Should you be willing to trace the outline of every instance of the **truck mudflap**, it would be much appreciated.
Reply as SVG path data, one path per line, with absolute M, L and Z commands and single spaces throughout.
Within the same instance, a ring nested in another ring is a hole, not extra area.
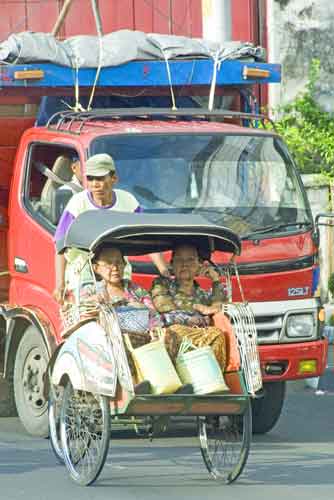
M 306 378 L 315 377 L 319 376 L 325 371 L 327 361 L 328 343 L 327 338 L 309 342 L 269 345 L 260 345 L 259 349 L 261 369 L 264 382 L 275 381 L 283 381 Z

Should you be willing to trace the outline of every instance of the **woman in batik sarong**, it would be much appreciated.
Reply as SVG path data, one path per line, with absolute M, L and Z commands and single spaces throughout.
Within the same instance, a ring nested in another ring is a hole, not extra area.
M 160 277 L 154 280 L 151 290 L 151 296 L 156 310 L 160 313 L 163 323 L 167 328 L 166 345 L 171 356 L 174 360 L 183 337 L 187 337 L 195 347 L 211 346 L 222 369 L 225 370 L 226 358 L 226 339 L 231 336 L 232 328 L 227 317 L 221 312 L 223 304 L 226 300 L 226 293 L 220 279 L 218 271 L 211 265 L 202 261 L 195 245 L 181 244 L 174 248 L 171 261 L 174 278 Z M 204 276 L 213 281 L 210 290 L 204 290 L 194 278 Z

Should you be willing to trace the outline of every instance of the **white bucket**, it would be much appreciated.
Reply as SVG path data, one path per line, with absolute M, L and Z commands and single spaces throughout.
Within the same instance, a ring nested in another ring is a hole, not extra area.
M 208 394 L 218 392 L 227 392 L 229 389 L 224 380 L 222 372 L 220 367 L 210 346 L 206 346 L 181 354 L 177 357 L 176 364 L 176 368 L 181 380 L 185 384 L 192 383 L 195 394 Z
M 140 374 L 142 380 L 148 380 L 151 384 L 153 394 L 169 394 L 173 393 L 182 386 L 180 379 L 174 367 L 163 342 L 159 340 L 147 344 L 131 351 L 136 366 Z

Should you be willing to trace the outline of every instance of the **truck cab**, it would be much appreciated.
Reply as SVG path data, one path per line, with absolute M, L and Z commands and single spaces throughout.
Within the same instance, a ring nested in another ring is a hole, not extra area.
M 9 275 L 8 296 L 1 306 L 5 343 L 3 370 L 10 384 L 9 399 L 13 399 L 22 422 L 31 434 L 47 435 L 47 395 L 44 390 L 44 378 L 48 361 L 61 341 L 62 326 L 57 303 L 52 296 L 55 282 L 54 264 L 55 256 L 54 234 L 58 220 L 72 192 L 65 185 L 71 178 L 71 160 L 79 157 L 85 186 L 85 160 L 94 154 L 107 153 L 114 158 L 119 178 L 118 187 L 131 192 L 139 201 L 143 211 L 150 213 L 199 213 L 209 221 L 229 228 L 238 233 L 242 241 L 242 254 L 237 258 L 240 277 L 246 298 L 253 310 L 257 326 L 259 348 L 265 391 L 264 398 L 253 403 L 254 432 L 267 432 L 277 422 L 283 404 L 286 380 L 320 375 L 325 367 L 327 343 L 323 338 L 319 318 L 320 302 L 316 295 L 319 275 L 318 256 L 318 235 L 298 171 L 283 141 L 272 129 L 265 130 L 263 117 L 255 113 L 246 114 L 242 111 L 207 111 L 202 108 L 170 109 L 146 107 L 129 109 L 107 109 L 78 112 L 64 111 L 55 114 L 45 125 L 29 127 L 20 138 L 12 171 L 8 209 L 9 227 L 3 234 L 8 244 L 7 262 Z M 146 258 L 132 259 L 134 281 L 148 288 L 157 272 Z M 214 263 L 223 270 L 227 266 L 233 271 L 233 262 L 228 262 L 223 254 L 213 254 Z M 55 179 L 54 175 L 64 180 L 63 190 Z M 232 281 L 235 295 L 238 276 L 234 275 Z M 240 83 L 244 72 L 241 63 L 235 61 L 240 67 Z

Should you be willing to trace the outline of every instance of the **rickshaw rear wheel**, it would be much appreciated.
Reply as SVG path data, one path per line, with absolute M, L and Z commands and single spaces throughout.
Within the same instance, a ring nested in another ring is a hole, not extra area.
M 60 416 L 61 406 L 63 394 L 63 387 L 52 387 L 49 392 L 48 409 L 49 431 L 50 444 L 53 451 L 57 459 L 60 464 L 64 464 L 64 458 L 63 451 L 61 446 L 60 427 Z
M 250 402 L 248 402 L 245 411 L 242 415 L 202 417 L 198 418 L 198 425 L 200 445 L 202 456 L 205 464 L 210 474 L 214 479 L 219 480 L 228 484 L 236 480 L 241 473 L 247 461 L 250 447 L 252 431 L 252 415 Z
M 108 453 L 110 437 L 110 415 L 109 402 L 108 397 L 74 389 L 69 381 L 65 388 L 63 398 L 60 421 L 61 444 L 64 456 L 65 464 L 72 479 L 77 483 L 81 485 L 87 486 L 97 479 L 104 465 Z

